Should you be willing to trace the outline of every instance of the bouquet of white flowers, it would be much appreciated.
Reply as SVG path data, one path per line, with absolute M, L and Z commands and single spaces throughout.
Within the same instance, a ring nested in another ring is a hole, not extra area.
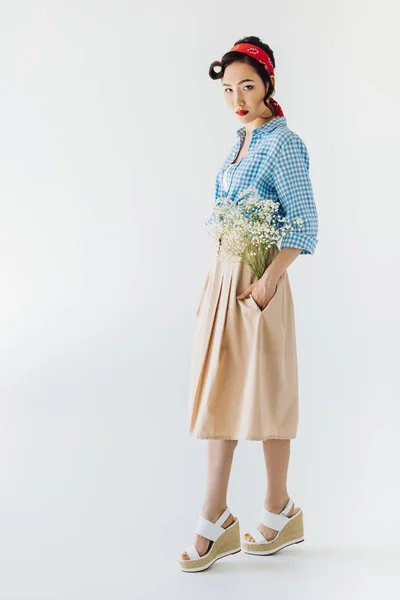
M 216 199 L 212 215 L 205 222 L 216 243 L 220 260 L 233 260 L 240 258 L 251 268 L 258 278 L 262 276 L 270 262 L 271 256 L 277 251 L 277 243 L 296 227 L 300 227 L 304 224 L 302 218 L 296 217 L 291 224 L 286 217 L 278 216 L 279 202 L 261 198 L 257 194 L 255 188 L 249 187 L 241 193 L 236 201 L 221 197 Z

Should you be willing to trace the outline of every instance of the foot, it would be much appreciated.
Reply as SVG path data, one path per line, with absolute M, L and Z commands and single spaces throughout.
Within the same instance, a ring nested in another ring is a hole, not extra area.
M 278 531 L 270 528 L 261 523 L 260 523 L 257 528 L 267 541 L 271 541 L 278 535 Z M 271 512 L 278 514 L 281 512 L 288 502 L 289 497 L 285 502 L 278 507 L 269 503 L 265 503 L 265 509 Z M 255 542 L 254 538 L 249 533 L 245 533 L 244 538 L 248 541 Z M 286 516 L 290 517 L 294 515 L 296 511 L 295 505 L 293 504 L 292 508 Z
M 207 553 L 211 547 L 212 541 L 197 534 L 193 543 L 196 549 L 200 556 L 201 557 Z M 202 516 L 206 519 L 214 523 L 215 523 L 222 514 L 226 507 L 222 510 L 212 511 L 202 510 Z M 230 514 L 226 520 L 222 525 L 223 528 L 228 528 L 235 520 L 235 515 Z M 190 558 L 186 552 L 181 554 L 181 560 L 190 560 Z

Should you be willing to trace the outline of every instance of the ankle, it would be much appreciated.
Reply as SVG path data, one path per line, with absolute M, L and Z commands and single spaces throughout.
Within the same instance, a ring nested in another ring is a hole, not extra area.
M 276 513 L 280 513 L 289 501 L 290 496 L 286 493 L 278 497 L 276 496 L 266 496 L 264 503 L 264 508 L 269 511 Z
M 205 504 L 202 506 L 202 510 L 201 513 L 204 518 L 213 522 L 215 522 L 222 514 L 227 507 L 227 506 L 226 502 L 222 505 L 215 505 Z

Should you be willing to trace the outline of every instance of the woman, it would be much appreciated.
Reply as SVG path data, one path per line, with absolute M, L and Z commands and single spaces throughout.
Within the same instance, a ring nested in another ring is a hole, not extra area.
M 227 104 L 235 113 L 243 125 L 237 130 L 237 139 L 217 175 L 215 197 L 228 197 L 234 201 L 245 188 L 254 187 L 261 197 L 279 201 L 279 215 L 288 217 L 290 223 L 295 216 L 303 218 L 303 226 L 283 237 L 280 249 L 273 247 L 263 275 L 259 280 L 243 261 L 218 260 L 219 249 L 208 275 L 197 313 L 197 325 L 192 356 L 190 382 L 190 435 L 207 440 L 207 480 L 205 498 L 197 525 L 194 543 L 187 548 L 178 561 L 182 569 L 189 572 L 207 569 L 218 558 L 244 550 L 250 554 L 272 554 L 284 547 L 304 540 L 302 509 L 295 507 L 287 491 L 287 475 L 290 452 L 290 440 L 296 437 L 298 421 L 298 384 L 294 310 L 287 269 L 299 254 L 313 254 L 317 244 L 318 218 L 310 180 L 308 151 L 302 139 L 288 127 L 282 108 L 272 97 L 275 90 L 273 51 L 257 37 L 247 37 L 240 40 L 218 61 L 211 63 L 209 74 L 212 79 L 220 79 Z M 240 539 L 238 519 L 227 508 L 227 491 L 234 450 L 239 440 L 262 440 L 268 484 L 258 528 Z

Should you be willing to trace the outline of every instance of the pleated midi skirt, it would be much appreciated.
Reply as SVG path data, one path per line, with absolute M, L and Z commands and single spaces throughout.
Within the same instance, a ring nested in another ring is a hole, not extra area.
M 239 257 L 234 260 L 219 260 L 219 248 L 215 253 L 197 318 L 190 363 L 189 406 L 189 434 L 201 439 L 261 440 L 270 439 L 292 439 L 296 437 L 298 421 L 298 370 L 296 346 L 294 306 L 288 275 L 286 269 L 278 280 L 276 292 L 265 309 L 261 310 L 252 296 L 242 300 L 235 298 L 258 279 L 248 265 Z M 279 249 L 275 247 L 274 257 L 278 253 Z

